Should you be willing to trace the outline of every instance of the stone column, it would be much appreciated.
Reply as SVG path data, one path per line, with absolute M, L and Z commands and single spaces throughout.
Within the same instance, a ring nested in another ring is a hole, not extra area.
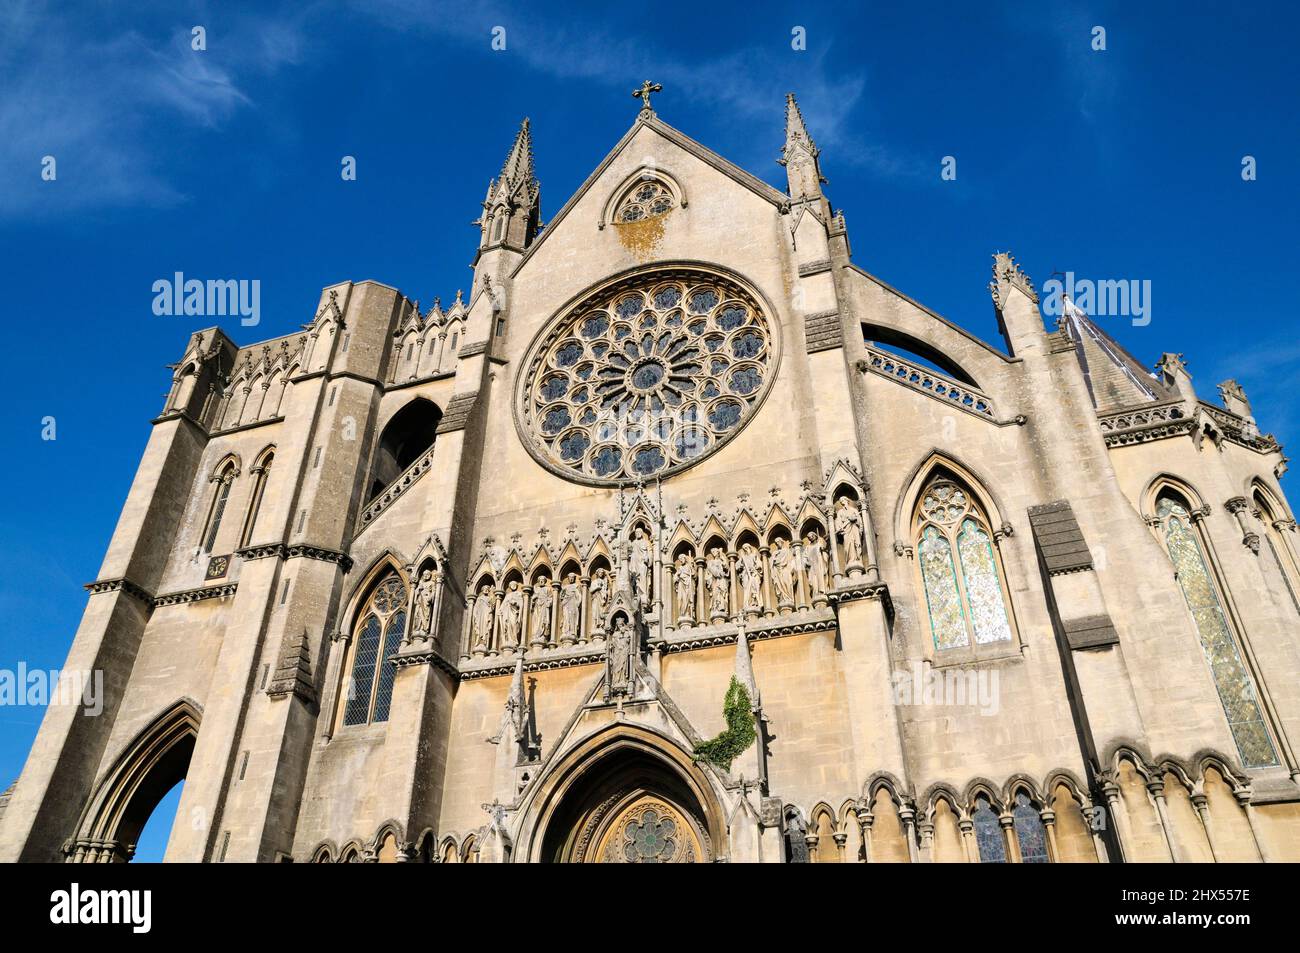
M 523 595 L 519 633 L 518 653 L 522 655 L 530 645 L 531 615 L 531 597 L 533 589 L 531 585 L 522 585 L 521 590 Z
M 1172 861 L 1176 863 L 1186 862 L 1186 858 L 1175 836 L 1168 814 L 1167 805 L 1164 793 L 1164 782 L 1161 777 L 1147 779 L 1146 786 L 1156 805 L 1159 820 Z
M 856 811 L 862 835 L 864 851 L 864 857 L 863 862 L 868 863 L 872 862 L 872 832 L 874 821 L 874 815 L 870 808 L 861 806 L 864 802 L 860 801 Z
M 737 554 L 729 550 L 726 554 L 730 571 L 729 587 L 730 601 L 729 607 L 732 621 L 739 623 L 744 621 L 743 598 L 743 590 L 740 584 L 737 568 Z
M 904 828 L 904 832 L 909 851 L 909 856 L 912 863 L 919 863 L 920 859 L 918 855 L 915 824 L 915 809 L 909 802 L 905 802 L 900 805 L 898 812 Z
M 961 834 L 964 853 L 967 863 L 978 863 L 978 854 L 974 839 L 974 823 L 968 816 L 962 816 L 957 823 Z
M 810 601 L 809 586 L 806 567 L 804 563 L 804 555 L 802 539 L 798 538 L 791 542 L 791 548 L 795 562 L 796 573 L 795 580 L 795 601 L 797 611 L 803 611 L 808 609 Z
M 694 559 L 696 570 L 696 593 L 695 598 L 697 605 L 696 619 L 699 625 L 707 625 L 711 618 L 709 607 L 707 584 L 706 558 L 702 555 L 696 555 Z
M 578 644 L 585 644 L 589 639 L 590 633 L 594 628 L 593 621 L 590 617 L 591 608 L 590 587 L 591 576 L 582 574 L 579 578 L 581 589 L 581 607 L 579 615 L 578 629 L 576 636 Z
M 999 815 L 999 822 L 1005 842 L 1008 861 L 1014 863 L 1023 862 L 1019 847 L 1018 837 L 1014 829 L 1014 816 L 1008 812 Z
M 917 824 L 920 838 L 921 863 L 934 863 L 934 844 L 933 840 L 934 830 L 933 820 L 927 819 Z
M 1243 788 L 1234 792 L 1235 796 L 1245 812 L 1252 834 L 1261 861 L 1267 863 L 1272 862 L 1272 858 L 1259 834 L 1254 808 L 1251 802 L 1252 792 L 1248 789 Z
M 1049 862 L 1058 863 L 1059 854 L 1055 829 L 1055 823 L 1056 817 L 1054 811 L 1044 807 L 1040 812 L 1040 817 L 1043 823 L 1047 836 L 1049 855 Z
M 1192 793 L 1191 799 L 1205 834 L 1214 862 L 1219 862 L 1219 856 L 1216 841 L 1208 815 L 1208 797 L 1203 793 Z
M 467 660 L 471 657 L 473 634 L 473 623 L 474 609 L 478 594 L 471 591 L 467 598 L 465 614 L 462 623 L 462 643 L 461 660 Z
M 772 570 L 770 556 L 770 546 L 764 545 L 759 548 L 760 562 L 763 568 L 763 579 L 760 591 L 760 598 L 762 602 L 762 614 L 764 618 L 771 618 L 775 616 L 776 596 L 772 578 Z

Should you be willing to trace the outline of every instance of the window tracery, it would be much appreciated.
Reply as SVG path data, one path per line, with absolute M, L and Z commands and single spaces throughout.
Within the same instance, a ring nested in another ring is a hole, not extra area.
M 520 420 L 533 453 L 554 469 L 587 482 L 605 483 L 665 474 L 690 466 L 730 440 L 754 413 L 774 373 L 776 343 L 770 324 L 755 296 L 731 281 L 703 271 L 680 269 L 643 275 L 595 293 L 563 317 L 535 347 L 522 387 Z
M 1012 635 L 1007 599 L 992 535 L 985 516 L 967 490 L 948 478 L 933 479 L 920 496 L 915 517 L 916 547 L 934 645 L 938 651 L 1011 641 Z
M 1193 619 L 1235 742 L 1246 767 L 1263 767 L 1278 764 L 1277 756 L 1258 701 L 1255 685 L 1243 660 L 1209 568 L 1198 532 L 1183 501 L 1169 493 L 1162 493 L 1157 500 L 1156 514 L 1175 573 Z
M 388 720 L 396 668 L 388 659 L 399 647 L 406 628 L 407 612 L 407 589 L 395 573 L 383 578 L 356 617 L 360 620 L 354 631 L 352 663 L 343 721 L 345 726 L 384 722 Z
M 658 178 L 646 178 L 630 189 L 618 205 L 614 219 L 616 223 L 626 224 L 663 215 L 672 210 L 676 204 L 672 191 Z

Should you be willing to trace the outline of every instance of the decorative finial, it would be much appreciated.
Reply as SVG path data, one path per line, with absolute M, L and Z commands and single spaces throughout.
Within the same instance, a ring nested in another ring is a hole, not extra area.
M 651 104 L 651 94 L 662 91 L 663 85 L 646 80 L 638 89 L 633 90 L 632 97 L 641 99 L 643 103 L 642 109 L 644 113 L 654 114 Z

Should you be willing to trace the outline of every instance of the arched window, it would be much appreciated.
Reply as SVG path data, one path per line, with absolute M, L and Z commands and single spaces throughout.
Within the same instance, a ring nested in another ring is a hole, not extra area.
M 1300 612 L 1300 568 L 1297 564 L 1294 552 L 1284 530 L 1288 528 L 1294 533 L 1294 523 L 1279 516 L 1263 491 L 1257 488 L 1253 496 L 1258 517 L 1264 525 L 1265 531 L 1264 536 L 1271 555 L 1282 576 L 1293 604 Z
M 388 720 L 396 667 L 388 658 L 399 649 L 406 625 L 407 590 L 397 574 L 390 574 L 381 581 L 357 615 L 358 622 L 354 630 L 350 678 L 343 720 L 345 726 L 384 722 Z
M 673 193 L 663 181 L 657 178 L 648 177 L 634 184 L 622 198 L 617 207 L 614 217 L 615 224 L 626 224 L 664 215 L 674 207 L 675 203 Z
M 1255 685 L 1244 662 L 1205 555 L 1204 545 L 1184 499 L 1170 491 L 1161 491 L 1156 504 L 1156 517 L 1178 580 L 1194 622 L 1232 733 L 1243 762 L 1248 767 L 1263 767 L 1277 764 L 1277 755 L 1258 702 Z
M 234 463 L 230 461 L 220 472 L 216 478 L 217 486 L 210 511 L 206 531 L 203 538 L 203 551 L 212 552 L 218 537 L 225 509 L 229 499 L 232 485 L 237 474 L 237 470 Z
M 1018 839 L 1021 863 L 1049 863 L 1046 832 L 1040 812 L 1023 789 L 1015 794 L 1015 805 L 1012 810 L 1014 828 Z
M 266 485 L 274 458 L 274 451 L 267 451 L 251 471 L 256 476 L 241 537 L 240 547 L 246 546 L 250 543 L 255 527 Z
M 983 796 L 978 796 L 975 801 L 975 810 L 971 813 L 980 862 L 985 863 L 1007 863 L 1006 843 L 998 815 L 992 808 L 989 799 Z
M 1008 600 L 993 537 L 986 517 L 968 491 L 948 478 L 934 479 L 919 497 L 914 518 L 916 549 L 934 645 L 938 651 L 1006 643 L 1012 639 Z

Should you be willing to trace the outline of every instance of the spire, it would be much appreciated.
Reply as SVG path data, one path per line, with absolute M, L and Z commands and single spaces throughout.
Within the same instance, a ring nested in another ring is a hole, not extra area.
M 749 694 L 752 708 L 756 709 L 761 706 L 760 696 L 753 671 L 749 645 L 743 624 L 738 628 L 735 662 L 735 677 L 745 688 Z
M 781 157 L 777 161 L 786 168 L 791 200 L 825 199 L 820 186 L 826 182 L 821 173 L 819 159 L 820 151 L 808 132 L 802 115 L 793 93 L 788 93 L 786 99 L 786 136 Z
M 482 214 L 476 222 L 481 228 L 480 250 L 504 245 L 520 252 L 529 246 L 535 237 L 540 224 L 540 185 L 535 175 L 529 118 L 524 118 L 498 176 L 490 181 L 484 201 Z
M 524 117 L 511 149 L 503 165 L 499 178 L 502 185 L 507 184 L 511 191 L 519 184 L 534 182 L 534 165 L 532 149 L 529 118 Z

